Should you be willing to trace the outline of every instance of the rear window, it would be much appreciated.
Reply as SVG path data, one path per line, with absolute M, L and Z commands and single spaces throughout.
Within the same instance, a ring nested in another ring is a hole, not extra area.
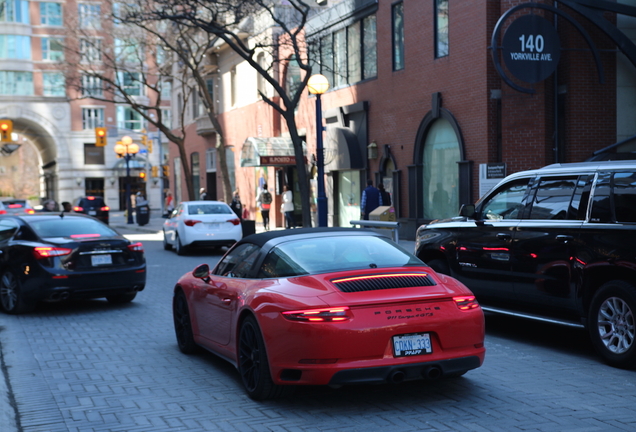
M 94 207 L 98 206 L 100 207 L 104 206 L 104 201 L 102 197 L 93 197 L 92 199 L 90 198 L 84 198 L 80 200 L 79 206 L 84 207 Z
M 79 238 L 84 237 L 108 237 L 117 236 L 118 234 L 110 228 L 99 221 L 87 218 L 71 217 L 64 217 L 33 221 L 29 221 L 29 225 L 40 238 L 53 237 Z
M 336 237 L 320 237 L 286 242 L 273 249 L 267 256 L 262 265 L 259 277 L 286 277 L 355 269 L 386 267 L 399 267 L 411 265 L 426 265 L 419 259 L 381 237 L 369 236 L 340 236 Z
M 216 204 L 213 203 L 209 204 L 188 204 L 188 215 L 202 215 L 225 214 L 234 214 L 234 213 L 229 206 L 222 204 Z

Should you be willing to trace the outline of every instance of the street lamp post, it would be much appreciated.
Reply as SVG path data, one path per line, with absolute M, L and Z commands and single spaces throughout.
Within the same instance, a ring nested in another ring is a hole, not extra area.
M 327 227 L 327 200 L 325 192 L 324 179 L 324 160 L 323 137 L 321 97 L 329 88 L 329 84 L 327 79 L 324 75 L 316 74 L 310 77 L 307 84 L 308 91 L 312 94 L 316 94 L 316 142 L 317 164 L 317 200 L 318 222 L 318 227 Z
M 133 142 L 132 138 L 128 136 L 124 136 L 115 146 L 114 150 L 119 158 L 124 158 L 126 165 L 126 192 L 127 224 L 133 224 L 131 194 L 131 182 L 129 161 L 139 152 L 139 146 Z

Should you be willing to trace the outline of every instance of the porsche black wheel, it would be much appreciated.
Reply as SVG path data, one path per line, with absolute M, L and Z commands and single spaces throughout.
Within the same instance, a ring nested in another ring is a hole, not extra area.
M 21 289 L 22 288 L 20 282 L 13 272 L 9 271 L 5 271 L 0 278 L 0 305 L 3 311 L 9 314 L 17 314 L 29 312 L 33 310 L 36 302 L 25 299 Z
M 115 304 L 123 304 L 128 303 L 133 301 L 137 294 L 137 292 L 134 292 L 130 293 L 124 293 L 115 295 L 111 295 L 106 297 L 109 302 Z
M 588 325 L 593 345 L 607 363 L 615 367 L 624 368 L 636 368 L 636 287 L 628 282 L 616 280 L 604 284 L 595 295 L 590 306 L 589 321 Z
M 278 397 L 289 392 L 294 387 L 288 386 L 279 386 L 273 383 L 271 376 L 264 342 L 258 325 L 254 317 L 250 316 L 243 321 L 240 332 L 239 339 L 239 371 L 245 388 L 250 398 L 257 400 L 263 400 Z
M 175 250 L 177 254 L 177 255 L 182 256 L 186 254 L 186 249 L 182 244 L 179 236 L 177 235 L 175 238 Z
M 163 233 L 163 246 L 164 250 L 170 250 L 172 249 L 172 245 L 171 245 L 167 242 L 165 230 Z
M 191 319 L 187 302 L 185 295 L 182 291 L 178 291 L 175 295 L 173 301 L 173 318 L 176 337 L 180 351 L 186 354 L 192 354 L 198 352 L 198 345 L 195 343 L 192 328 Z

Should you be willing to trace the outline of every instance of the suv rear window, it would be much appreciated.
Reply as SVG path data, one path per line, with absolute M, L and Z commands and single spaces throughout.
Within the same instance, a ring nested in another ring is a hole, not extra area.
M 96 197 L 88 198 L 89 197 L 80 199 L 79 204 L 80 207 L 101 207 L 105 206 L 104 201 L 102 197 Z

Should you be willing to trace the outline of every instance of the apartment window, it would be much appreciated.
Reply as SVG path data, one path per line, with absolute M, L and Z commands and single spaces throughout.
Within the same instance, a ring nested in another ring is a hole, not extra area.
M 104 108 L 82 108 L 83 129 L 88 130 L 93 129 L 97 127 L 104 127 Z
M 82 62 L 101 62 L 101 52 L 102 40 L 95 38 L 85 38 L 80 40 L 80 53 Z
M 199 117 L 201 112 L 200 107 L 200 98 L 198 92 L 194 91 L 192 95 L 191 101 L 192 105 L 192 115 L 193 119 L 195 119 Z
M 343 29 L 334 33 L 333 43 L 334 61 L 333 59 L 334 69 L 334 79 L 333 83 L 334 87 L 338 87 L 347 83 L 347 62 L 346 29 Z
M 42 73 L 43 81 L 43 96 L 65 96 L 65 78 L 62 72 L 45 72 Z
M 210 148 L 206 149 L 206 172 L 215 172 L 217 171 L 216 164 L 216 149 L 214 148 Z
M 333 59 L 334 61 L 333 46 L 332 35 L 324 36 L 320 41 L 320 69 L 321 73 L 326 77 L 332 87 L 334 83 L 334 77 L 333 70 L 334 72 Z
M 98 4 L 94 4 L 80 3 L 78 6 L 79 23 L 81 28 L 101 29 L 101 6 Z
M 257 84 L 258 98 L 262 94 L 266 94 L 266 85 L 267 83 L 264 76 L 257 72 Z M 263 70 L 267 70 L 267 66 L 265 60 L 265 54 L 262 52 L 257 55 L 257 63 Z
M 403 21 L 404 17 L 403 2 L 392 5 L 392 27 L 393 49 L 393 70 L 395 71 L 404 69 L 404 25 Z
M 115 54 L 118 61 L 123 62 L 136 62 L 145 61 L 143 50 L 138 42 L 130 39 L 115 39 Z
M 372 78 L 377 76 L 377 42 L 376 19 L 375 14 L 362 19 L 362 70 L 363 68 L 362 79 Z
M 62 39 L 45 37 L 41 38 L 42 60 L 49 61 L 64 61 L 64 48 L 63 44 Z
M 44 25 L 53 26 L 62 26 L 62 7 L 61 3 L 47 2 L 40 2 L 40 23 Z
M 31 39 L 29 36 L 11 35 L 0 35 L 0 58 L 11 59 L 16 59 L 31 60 Z
M 167 81 L 163 81 L 159 84 L 161 84 L 161 88 L 160 93 L 162 100 L 170 100 L 171 98 L 172 85 L 171 82 Z
M 0 71 L 0 95 L 30 96 L 34 94 L 33 77 L 32 72 Z
M 0 22 L 12 22 L 26 24 L 30 24 L 29 15 L 29 2 L 24 0 L 0 0 Z
M 162 118 L 162 123 L 167 127 L 172 130 L 172 111 L 169 109 L 163 109 L 161 110 Z
M 448 31 L 449 27 L 449 4 L 448 0 L 435 0 L 435 35 L 436 39 L 435 44 L 435 54 L 436 58 L 444 57 L 449 55 L 449 35 Z
M 104 151 L 104 147 L 98 147 L 94 144 L 86 143 L 84 145 L 84 165 L 104 165 L 105 163 Z
M 347 41 L 348 53 L 347 57 L 348 67 L 348 82 L 352 83 L 360 81 L 362 78 L 361 64 L 362 60 L 361 53 L 361 30 L 360 21 L 347 28 Z
M 103 96 L 103 85 L 102 80 L 100 77 L 84 74 L 82 77 L 82 97 L 99 97 Z
M 200 189 L 200 158 L 198 152 L 193 152 L 190 157 L 191 157 L 191 167 L 192 177 L 191 175 L 192 180 L 193 188 L 196 194 Z
M 233 67 L 230 72 L 230 76 L 231 104 L 232 107 L 236 105 L 237 99 L 237 90 L 236 86 L 237 86 L 236 80 L 237 78 L 236 67 Z
M 118 72 L 118 84 L 121 88 L 123 92 L 130 96 L 139 96 L 143 95 L 141 78 L 141 73 L 123 72 Z
M 140 114 L 131 108 L 126 106 L 117 106 L 117 124 L 120 129 L 125 129 L 137 131 L 140 131 L 144 126 L 143 120 Z
M 298 88 L 302 81 L 300 71 L 300 67 L 295 57 L 291 56 L 287 62 L 286 81 L 286 88 L 287 92 L 290 96 L 294 94 Z

